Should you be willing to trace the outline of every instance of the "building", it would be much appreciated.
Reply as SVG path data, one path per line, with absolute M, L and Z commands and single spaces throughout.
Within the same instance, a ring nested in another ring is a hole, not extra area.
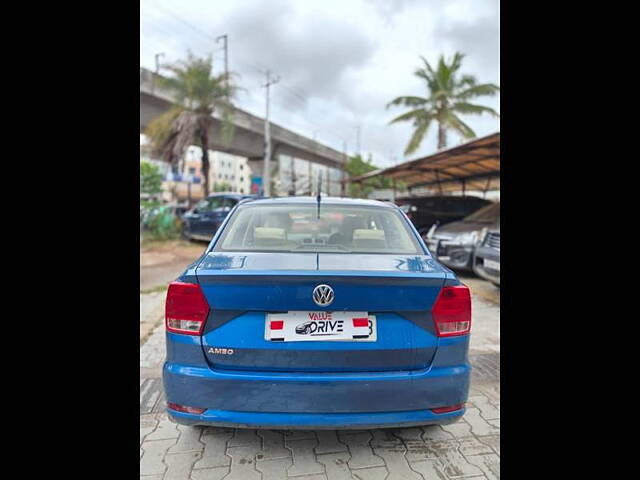
M 210 191 L 214 191 L 219 189 L 225 187 L 230 191 L 243 194 L 247 194 L 251 193 L 251 171 L 246 158 L 237 156 L 222 152 L 214 151 L 210 151 L 210 162 L 211 166 L 210 181 Z
M 209 192 L 222 191 L 228 191 L 240 193 L 249 193 L 251 182 L 251 172 L 248 166 L 246 158 L 222 152 L 214 151 L 209 150 L 209 157 L 210 168 L 209 173 Z M 198 190 L 202 189 L 200 183 L 203 179 L 201 162 L 202 156 L 202 148 L 195 146 L 190 146 L 185 154 L 185 159 L 183 163 L 182 170 L 176 172 L 184 178 L 194 178 L 196 183 L 199 185 Z
M 273 181 L 272 196 L 309 195 L 317 192 L 317 185 L 318 181 L 322 181 L 321 188 L 322 193 L 331 196 L 340 196 L 342 192 L 342 186 L 341 181 L 343 177 L 343 172 L 339 169 L 330 167 L 302 159 L 280 154 L 274 157 L 274 170 L 272 174 Z
M 140 147 L 140 162 L 146 162 L 151 164 L 157 166 L 160 172 L 165 179 L 171 174 L 171 166 L 166 162 L 160 160 L 152 156 L 151 149 L 141 134 Z M 172 202 L 173 197 L 169 183 L 165 181 L 162 184 L 162 192 L 159 198 L 157 196 L 155 200 L 161 200 L 165 202 Z
M 202 149 L 197 146 L 190 146 L 185 153 L 184 158 L 178 165 L 171 166 L 168 163 L 152 157 L 150 148 L 145 137 L 141 134 L 140 143 L 140 161 L 146 161 L 158 166 L 164 178 L 162 199 L 167 202 L 188 202 L 192 203 L 203 198 L 204 192 L 202 185 L 203 178 L 201 161 Z M 251 192 L 251 171 L 246 158 L 210 150 L 209 155 L 210 168 L 209 175 L 209 192 L 224 191 L 236 192 L 243 194 Z
M 321 190 L 324 195 L 338 196 L 342 195 L 342 184 L 343 174 L 342 170 L 286 155 L 274 155 L 271 165 L 272 196 L 307 195 L 317 192 L 317 182 L 321 181 Z M 171 166 L 165 162 L 152 158 L 144 136 L 141 135 L 140 151 L 141 161 L 145 160 L 158 165 L 166 180 L 163 184 L 163 201 L 183 203 L 190 200 L 191 204 L 203 198 L 202 182 L 203 178 L 201 165 L 202 149 L 197 146 L 190 146 L 185 153 L 184 158 L 179 165 Z M 209 150 L 210 167 L 209 178 L 209 192 L 227 191 L 243 194 L 257 193 L 261 187 L 262 173 L 262 160 L 250 162 L 247 158 L 234 155 L 228 153 Z M 259 171 L 252 171 L 251 164 Z
M 141 139 L 140 148 L 140 162 L 147 162 L 157 166 L 165 177 L 171 170 L 170 166 L 168 163 L 152 157 L 150 146 L 145 142 L 144 144 Z

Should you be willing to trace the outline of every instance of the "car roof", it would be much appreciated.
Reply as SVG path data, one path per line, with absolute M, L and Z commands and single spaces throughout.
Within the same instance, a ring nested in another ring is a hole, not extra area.
M 228 192 L 230 193 L 223 192 L 221 193 L 216 193 L 208 195 L 207 198 L 222 197 L 227 197 L 240 198 L 249 197 L 252 195 L 246 194 L 234 193 Z
M 272 197 L 251 199 L 243 202 L 242 206 L 251 205 L 271 205 L 294 204 L 302 204 L 317 205 L 317 198 L 314 196 L 291 196 L 287 197 Z M 387 208 L 397 208 L 392 203 L 375 200 L 338 197 L 323 196 L 321 199 L 321 205 L 330 205 L 361 206 L 373 206 Z

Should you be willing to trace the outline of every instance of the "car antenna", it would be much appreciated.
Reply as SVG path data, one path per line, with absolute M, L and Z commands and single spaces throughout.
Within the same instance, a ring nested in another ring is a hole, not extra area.
M 321 170 L 318 174 L 318 178 L 317 187 L 317 189 L 318 187 L 316 201 L 317 199 L 317 215 L 318 221 L 320 218 L 320 212 L 321 194 L 322 176 L 322 172 Z

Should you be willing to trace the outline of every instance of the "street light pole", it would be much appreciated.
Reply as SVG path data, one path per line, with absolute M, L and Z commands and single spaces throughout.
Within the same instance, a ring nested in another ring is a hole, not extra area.
M 216 42 L 222 39 L 224 42 L 224 59 L 225 79 L 225 83 L 227 90 L 227 103 L 229 100 L 229 82 L 228 59 L 228 35 L 224 34 L 216 38 Z
M 291 156 L 291 163 L 292 177 L 291 175 L 292 183 L 292 191 L 293 191 L 292 195 L 295 196 L 296 194 L 296 180 L 295 161 L 295 157 Z
M 270 196 L 271 192 L 270 177 L 270 168 L 271 146 L 269 114 L 270 100 L 270 86 L 278 82 L 279 81 L 279 77 L 272 78 L 270 70 L 266 70 L 266 84 L 262 86 L 266 87 L 266 105 L 265 128 L 265 155 L 264 160 L 263 183 L 264 196 Z

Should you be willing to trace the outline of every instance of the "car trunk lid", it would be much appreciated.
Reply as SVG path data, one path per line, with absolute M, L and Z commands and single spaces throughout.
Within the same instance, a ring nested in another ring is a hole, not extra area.
M 364 371 L 409 370 L 427 368 L 437 349 L 438 341 L 431 317 L 431 308 L 447 276 L 446 271 L 429 256 L 305 253 L 225 253 L 211 252 L 204 257 L 195 272 L 211 310 L 202 338 L 202 346 L 211 368 L 262 371 Z M 364 312 L 375 317 L 377 334 L 375 341 L 313 341 L 275 342 L 265 337 L 265 324 L 268 313 Z M 328 307 L 320 307 L 313 301 L 312 291 L 320 284 L 330 285 L 335 298 Z

